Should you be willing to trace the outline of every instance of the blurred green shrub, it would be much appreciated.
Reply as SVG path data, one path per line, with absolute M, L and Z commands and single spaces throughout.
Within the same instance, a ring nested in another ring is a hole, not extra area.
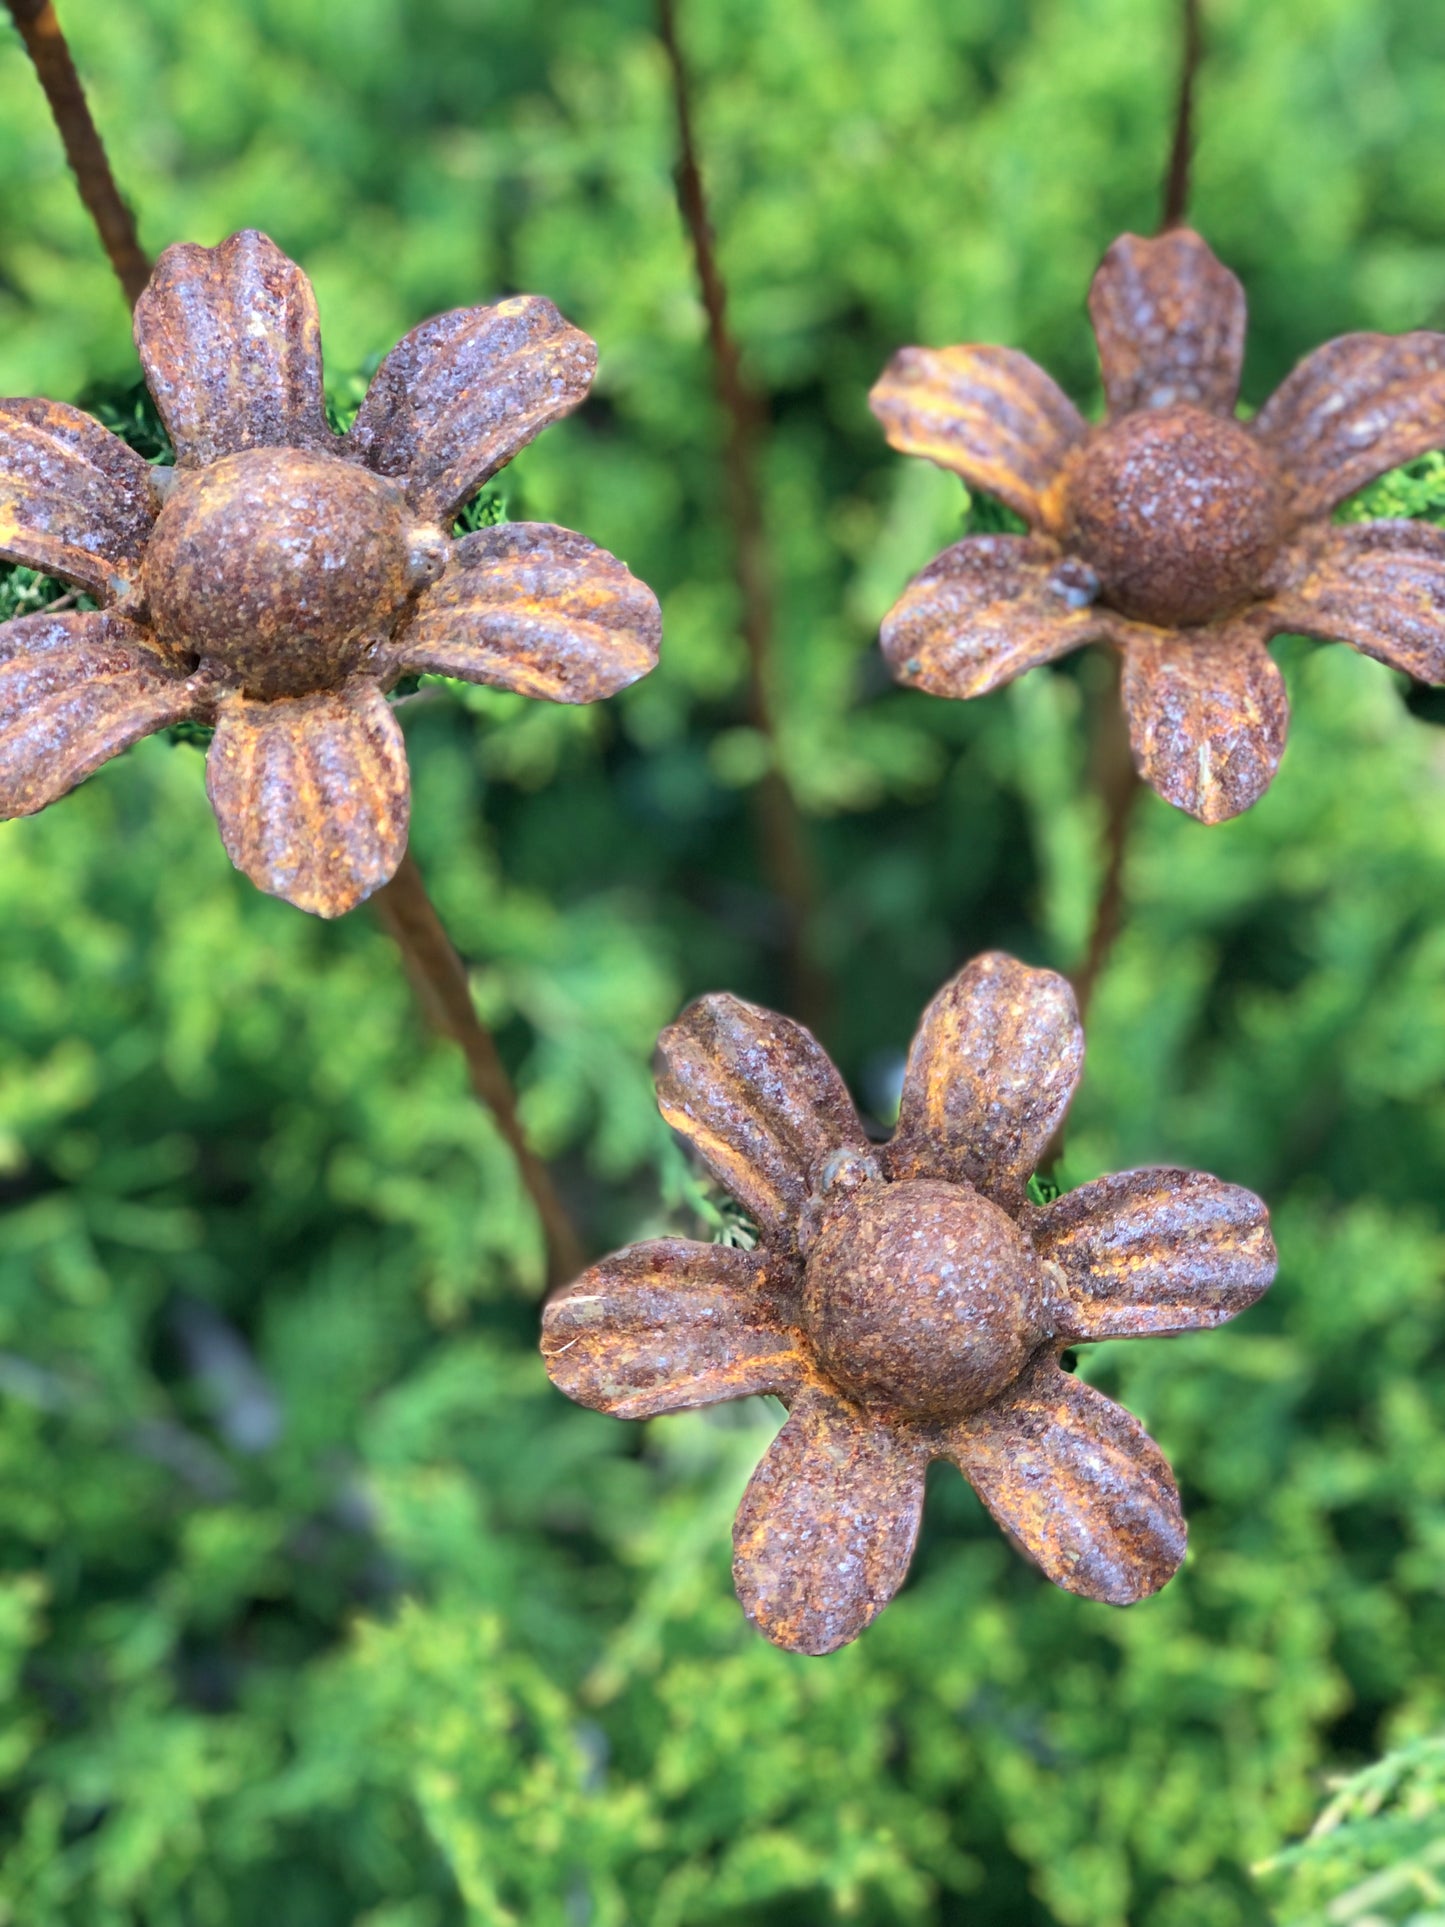
M 1407 711 L 1390 674 L 1343 651 L 1284 644 L 1296 738 L 1273 791 L 1245 820 L 1207 831 L 1146 798 L 1129 869 L 1133 915 L 1099 994 L 1063 1181 L 1150 1160 L 1200 1163 L 1271 1198 L 1285 1264 L 1265 1305 L 1222 1333 L 1085 1353 L 1081 1367 L 1139 1411 L 1182 1472 L 1195 1552 L 1165 1595 L 1125 1615 L 1058 1596 L 1012 1556 L 956 1475 L 939 1468 L 915 1575 L 863 1642 L 826 1663 L 779 1655 L 746 1631 L 728 1584 L 729 1515 L 778 1415 L 758 1403 L 628 1428 L 570 1408 L 548 1389 L 533 1351 L 541 1253 L 506 1157 L 449 1056 L 420 1032 L 390 949 L 364 913 L 325 928 L 253 893 L 219 849 L 193 748 L 152 739 L 44 816 L 0 828 L 0 1923 L 23 1927 L 491 1927 L 491 1923 L 964 1923 L 977 1927 L 1229 1927 L 1310 1917 L 1385 1861 L 1312 1873 L 1324 1835 L 1259 1883 L 1248 1870 L 1310 1827 L 1331 1779 L 1445 1720 L 1445 988 L 1445 738 Z M 783 1002 L 782 923 L 758 877 L 748 800 L 760 761 L 738 730 L 742 666 L 701 323 L 671 192 L 671 108 L 643 0 L 503 5 L 70 3 L 65 14 L 149 244 L 262 224 L 316 276 L 332 370 L 360 367 L 425 312 L 523 287 L 546 290 L 603 345 L 597 399 L 507 471 L 505 512 L 586 529 L 664 593 L 664 668 L 605 711 L 571 713 L 429 683 L 403 711 L 416 776 L 415 842 L 544 1145 L 597 1249 L 668 1226 L 707 1236 L 706 1204 L 656 1118 L 646 1066 L 657 1027 L 706 987 Z M 1088 274 L 1116 229 L 1153 224 L 1169 103 L 1173 7 L 1148 0 L 1005 7 L 992 0 L 836 0 L 827 9 L 726 0 L 684 13 L 736 322 L 772 415 L 765 509 L 778 554 L 783 760 L 813 819 L 835 1050 L 866 1105 L 887 1116 L 912 1023 L 943 976 L 986 944 L 1065 967 L 1078 960 L 1098 875 L 1084 730 L 1099 665 L 1087 658 L 967 706 L 887 688 L 872 637 L 905 577 L 963 525 L 957 484 L 886 452 L 863 396 L 900 340 L 1008 339 L 1047 361 L 1087 404 L 1096 384 L 1081 307 Z M 1250 400 L 1328 333 L 1438 321 L 1445 238 L 1445 45 L 1438 20 L 1410 0 L 1218 1 L 1203 95 L 1197 218 L 1251 290 Z M 135 378 L 123 321 L 18 46 L 0 39 L 0 389 L 70 395 Z M 1430 466 L 1390 481 L 1395 512 L 1436 513 Z
M 1433 1737 L 1402 1746 L 1375 1765 L 1343 1781 L 1305 1841 L 1268 1861 L 1259 1871 L 1281 1898 L 1276 1911 L 1282 1923 L 1329 1922 L 1331 1927 L 1367 1927 L 1374 1922 L 1403 1922 L 1408 1927 L 1431 1927 L 1445 1917 L 1445 1739 Z

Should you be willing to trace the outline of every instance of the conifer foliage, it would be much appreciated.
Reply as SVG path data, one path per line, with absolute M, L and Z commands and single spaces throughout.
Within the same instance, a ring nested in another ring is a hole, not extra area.
M 660 665 L 606 702 L 573 708 L 419 673 L 389 692 L 413 777 L 412 844 L 536 1150 L 590 1256 L 663 1237 L 755 1248 L 757 1223 L 690 1163 L 656 1111 L 649 1061 L 658 1032 L 707 992 L 796 1012 L 802 959 L 819 1036 L 879 1139 L 894 1125 L 917 1012 L 966 959 L 991 948 L 1090 983 L 1088 1071 L 1030 1204 L 1145 1164 L 1213 1171 L 1267 1200 L 1281 1268 L 1266 1298 L 1219 1330 L 1069 1349 L 1063 1368 L 1137 1416 L 1177 1470 L 1191 1553 L 1163 1591 L 1124 1611 L 1059 1592 L 1017 1554 L 956 1475 L 933 1472 L 908 1581 L 862 1638 L 823 1659 L 776 1650 L 750 1630 L 731 1589 L 728 1523 L 785 1415 L 764 1398 L 624 1425 L 560 1397 L 536 1354 L 549 1247 L 499 1113 L 472 1102 L 461 1057 L 425 1026 L 389 939 L 366 907 L 324 923 L 256 890 L 228 864 L 204 797 L 205 718 L 154 733 L 51 808 L 0 827 L 0 1918 L 3 1927 L 679 1927 L 860 1920 L 920 1927 L 1220 1927 L 1428 1921 L 1441 1910 L 1445 1693 L 1445 819 L 1438 694 L 1350 651 L 1276 638 L 1292 732 L 1269 791 L 1237 819 L 1206 826 L 1149 795 L 1110 800 L 1117 698 L 1101 652 L 1083 651 L 968 704 L 892 686 L 876 638 L 908 578 L 965 534 L 1019 532 L 1005 505 L 885 448 L 865 398 L 898 343 L 1003 342 L 1044 365 L 1089 420 L 1103 400 L 1081 294 L 1113 236 L 1153 231 L 1172 118 L 1178 10 L 1151 0 L 1008 8 L 986 0 L 728 0 L 673 9 L 751 423 L 752 511 L 770 617 L 766 712 L 754 700 L 717 375 L 674 179 L 679 133 L 669 53 L 643 0 L 549 0 L 539 7 L 61 1 L 78 65 L 147 250 L 259 226 L 312 275 L 326 324 L 328 419 L 346 429 L 383 354 L 423 317 L 540 290 L 601 350 L 593 393 L 466 505 L 466 531 L 536 523 L 585 532 L 661 599 Z M 1249 291 L 1246 414 L 1323 339 L 1441 326 L 1445 47 L 1416 0 L 1210 7 L 1189 218 Z M 114 286 L 17 36 L 0 31 L 0 392 L 80 406 L 151 463 L 166 452 Z M 1430 452 L 1343 505 L 1338 519 L 1445 523 L 1444 457 Z M 86 612 L 65 581 L 5 567 L 0 619 Z M 762 785 L 791 799 L 803 875 L 766 846 Z M 1095 958 L 1096 906 L 1112 889 L 1117 929 Z

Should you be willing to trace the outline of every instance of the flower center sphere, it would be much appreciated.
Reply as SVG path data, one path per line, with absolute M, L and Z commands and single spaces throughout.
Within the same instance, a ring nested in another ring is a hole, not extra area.
M 1257 596 L 1282 534 L 1280 507 L 1284 491 L 1275 463 L 1239 422 L 1184 404 L 1130 414 L 1099 432 L 1084 446 L 1066 485 L 1065 541 L 1098 572 L 1105 601 L 1126 615 L 1159 626 L 1191 626 L 1224 614 Z
M 805 1318 L 819 1358 L 841 1388 L 856 1398 L 918 1418 L 950 1418 L 981 1407 L 1015 1379 L 1043 1334 L 1044 1290 L 1040 1264 L 1023 1234 L 1005 1213 L 967 1186 L 921 1180 L 864 1186 L 828 1217 L 808 1259 L 804 1290 Z
M 234 453 L 196 471 L 178 471 L 155 525 L 144 563 L 144 587 L 152 625 L 164 640 L 231 673 L 249 695 L 274 698 L 335 686 L 363 661 L 369 646 L 386 638 L 411 592 L 440 573 L 446 554 L 441 530 L 417 530 L 397 485 L 339 457 L 279 447 Z

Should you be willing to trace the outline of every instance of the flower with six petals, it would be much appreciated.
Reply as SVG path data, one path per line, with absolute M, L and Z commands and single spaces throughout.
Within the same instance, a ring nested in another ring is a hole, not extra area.
M 38 400 L 0 400 L 0 557 L 61 577 L 101 604 L 97 610 L 22 616 L 0 626 L 0 818 L 39 811 L 140 738 L 183 719 L 215 724 L 206 783 L 228 855 L 260 888 L 325 917 L 342 914 L 391 878 L 406 847 L 410 788 L 404 743 L 386 692 L 405 676 L 431 672 L 572 704 L 606 698 L 655 666 L 661 627 L 656 597 L 617 560 L 582 536 L 544 523 L 489 526 L 453 542 L 453 519 L 466 500 L 543 429 L 583 401 L 595 372 L 595 345 L 540 296 L 450 312 L 416 327 L 384 358 L 350 429 L 341 437 L 326 422 L 316 302 L 307 276 L 263 235 L 243 231 L 214 248 L 180 244 L 165 251 L 135 311 L 135 337 L 147 380 L 175 449 L 175 467 L 154 467 L 80 409 Z
M 1330 511 L 1379 475 L 1445 443 L 1445 334 L 1347 334 L 1305 357 L 1250 422 L 1235 416 L 1245 328 L 1244 292 L 1196 233 L 1176 228 L 1150 240 L 1125 234 L 1107 250 L 1088 297 L 1108 403 L 1105 422 L 1091 427 L 1051 379 L 1019 351 L 979 345 L 899 351 L 870 395 L 893 447 L 927 457 L 1001 500 L 1030 526 L 1030 535 L 973 535 L 945 550 L 916 577 L 883 623 L 882 648 L 897 679 L 939 696 L 977 697 L 1090 641 L 1117 648 L 1135 763 L 1145 780 L 1170 802 L 1209 823 L 1246 810 L 1270 784 L 1284 747 L 1289 711 L 1282 677 L 1265 645 L 1283 631 L 1344 642 L 1424 682 L 1445 682 L 1445 531 L 1405 520 L 1333 525 Z
M 1038 1208 L 1026 1196 L 1029 1178 L 1066 1111 L 1082 1066 L 1083 1040 L 1072 992 L 1064 979 L 994 952 L 975 959 L 932 1000 L 908 1056 L 898 1128 L 885 1146 L 870 1142 L 835 1068 L 803 1027 L 727 994 L 693 1004 L 659 1041 L 661 1112 L 758 1224 L 757 1250 L 663 1238 L 628 1248 L 596 1264 L 545 1308 L 542 1347 L 550 1378 L 573 1400 L 624 1418 L 640 1418 L 765 1392 L 785 1400 L 790 1416 L 750 1482 L 735 1521 L 734 1579 L 747 1616 L 778 1646 L 819 1655 L 852 1640 L 890 1600 L 905 1576 L 917 1537 L 927 1463 L 952 1459 L 996 1518 L 1058 1586 L 1093 1599 L 1124 1605 L 1156 1592 L 1180 1565 L 1186 1537 L 1175 1484 L 1162 1454 L 1131 1416 L 1059 1363 L 1073 1343 L 1212 1327 L 1247 1307 L 1270 1285 L 1276 1261 L 1264 1205 L 1248 1191 L 1182 1169 L 1147 1169 L 1099 1179 Z

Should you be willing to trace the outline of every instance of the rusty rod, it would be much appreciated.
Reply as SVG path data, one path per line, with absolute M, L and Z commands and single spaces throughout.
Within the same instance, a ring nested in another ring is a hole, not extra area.
M 1134 766 L 1116 666 L 1109 687 L 1096 693 L 1092 734 L 1092 784 L 1103 806 L 1103 869 L 1084 960 L 1072 978 L 1081 1020 L 1086 1020 L 1096 985 L 1123 924 L 1126 906 L 1125 873 L 1129 834 L 1142 784 Z
M 79 191 L 129 305 L 133 306 L 150 278 L 151 264 L 140 244 L 134 217 L 118 188 L 52 0 L 7 0 L 8 7 L 33 63 L 64 146 Z
M 1104 808 L 1104 866 L 1091 931 L 1083 962 L 1072 978 L 1081 1013 L 1086 1013 L 1095 988 L 1125 919 L 1126 899 L 1124 877 L 1129 834 L 1140 786 L 1114 691 L 1102 696 L 1097 706 L 1093 743 L 1093 782 Z M 1194 129 L 1194 95 L 1203 48 L 1200 0 L 1181 0 L 1181 46 L 1173 133 L 1164 177 L 1160 233 L 1185 223 L 1190 192 Z
M 812 951 L 812 929 L 818 893 L 804 823 L 778 761 L 774 692 L 774 610 L 772 557 L 763 513 L 760 451 L 765 409 L 744 374 L 739 347 L 727 319 L 727 289 L 719 262 L 695 136 L 690 79 L 679 36 L 675 0 L 658 0 L 659 32 L 669 65 L 678 133 L 677 200 L 692 248 L 723 424 L 723 465 L 748 668 L 748 717 L 771 751 L 769 766 L 754 790 L 765 873 L 787 919 L 787 956 L 795 1015 L 816 1030 L 825 1019 L 829 1001 L 827 981 Z
M 1182 225 L 1186 217 L 1190 194 L 1194 128 L 1194 98 L 1196 79 L 1203 52 L 1203 41 L 1200 0 L 1182 0 L 1181 17 L 1182 43 L 1173 137 L 1165 178 L 1160 225 L 1160 232 Z
M 473 1093 L 492 1113 L 515 1158 L 524 1185 L 537 1212 L 546 1239 L 548 1286 L 569 1283 L 584 1267 L 583 1247 L 545 1165 L 528 1144 L 518 1115 L 516 1094 L 491 1034 L 476 1012 L 465 967 L 448 935 L 411 853 L 406 853 L 394 877 L 370 899 L 381 923 L 397 945 L 420 1004 L 434 1028 L 454 1041 L 462 1051 Z

